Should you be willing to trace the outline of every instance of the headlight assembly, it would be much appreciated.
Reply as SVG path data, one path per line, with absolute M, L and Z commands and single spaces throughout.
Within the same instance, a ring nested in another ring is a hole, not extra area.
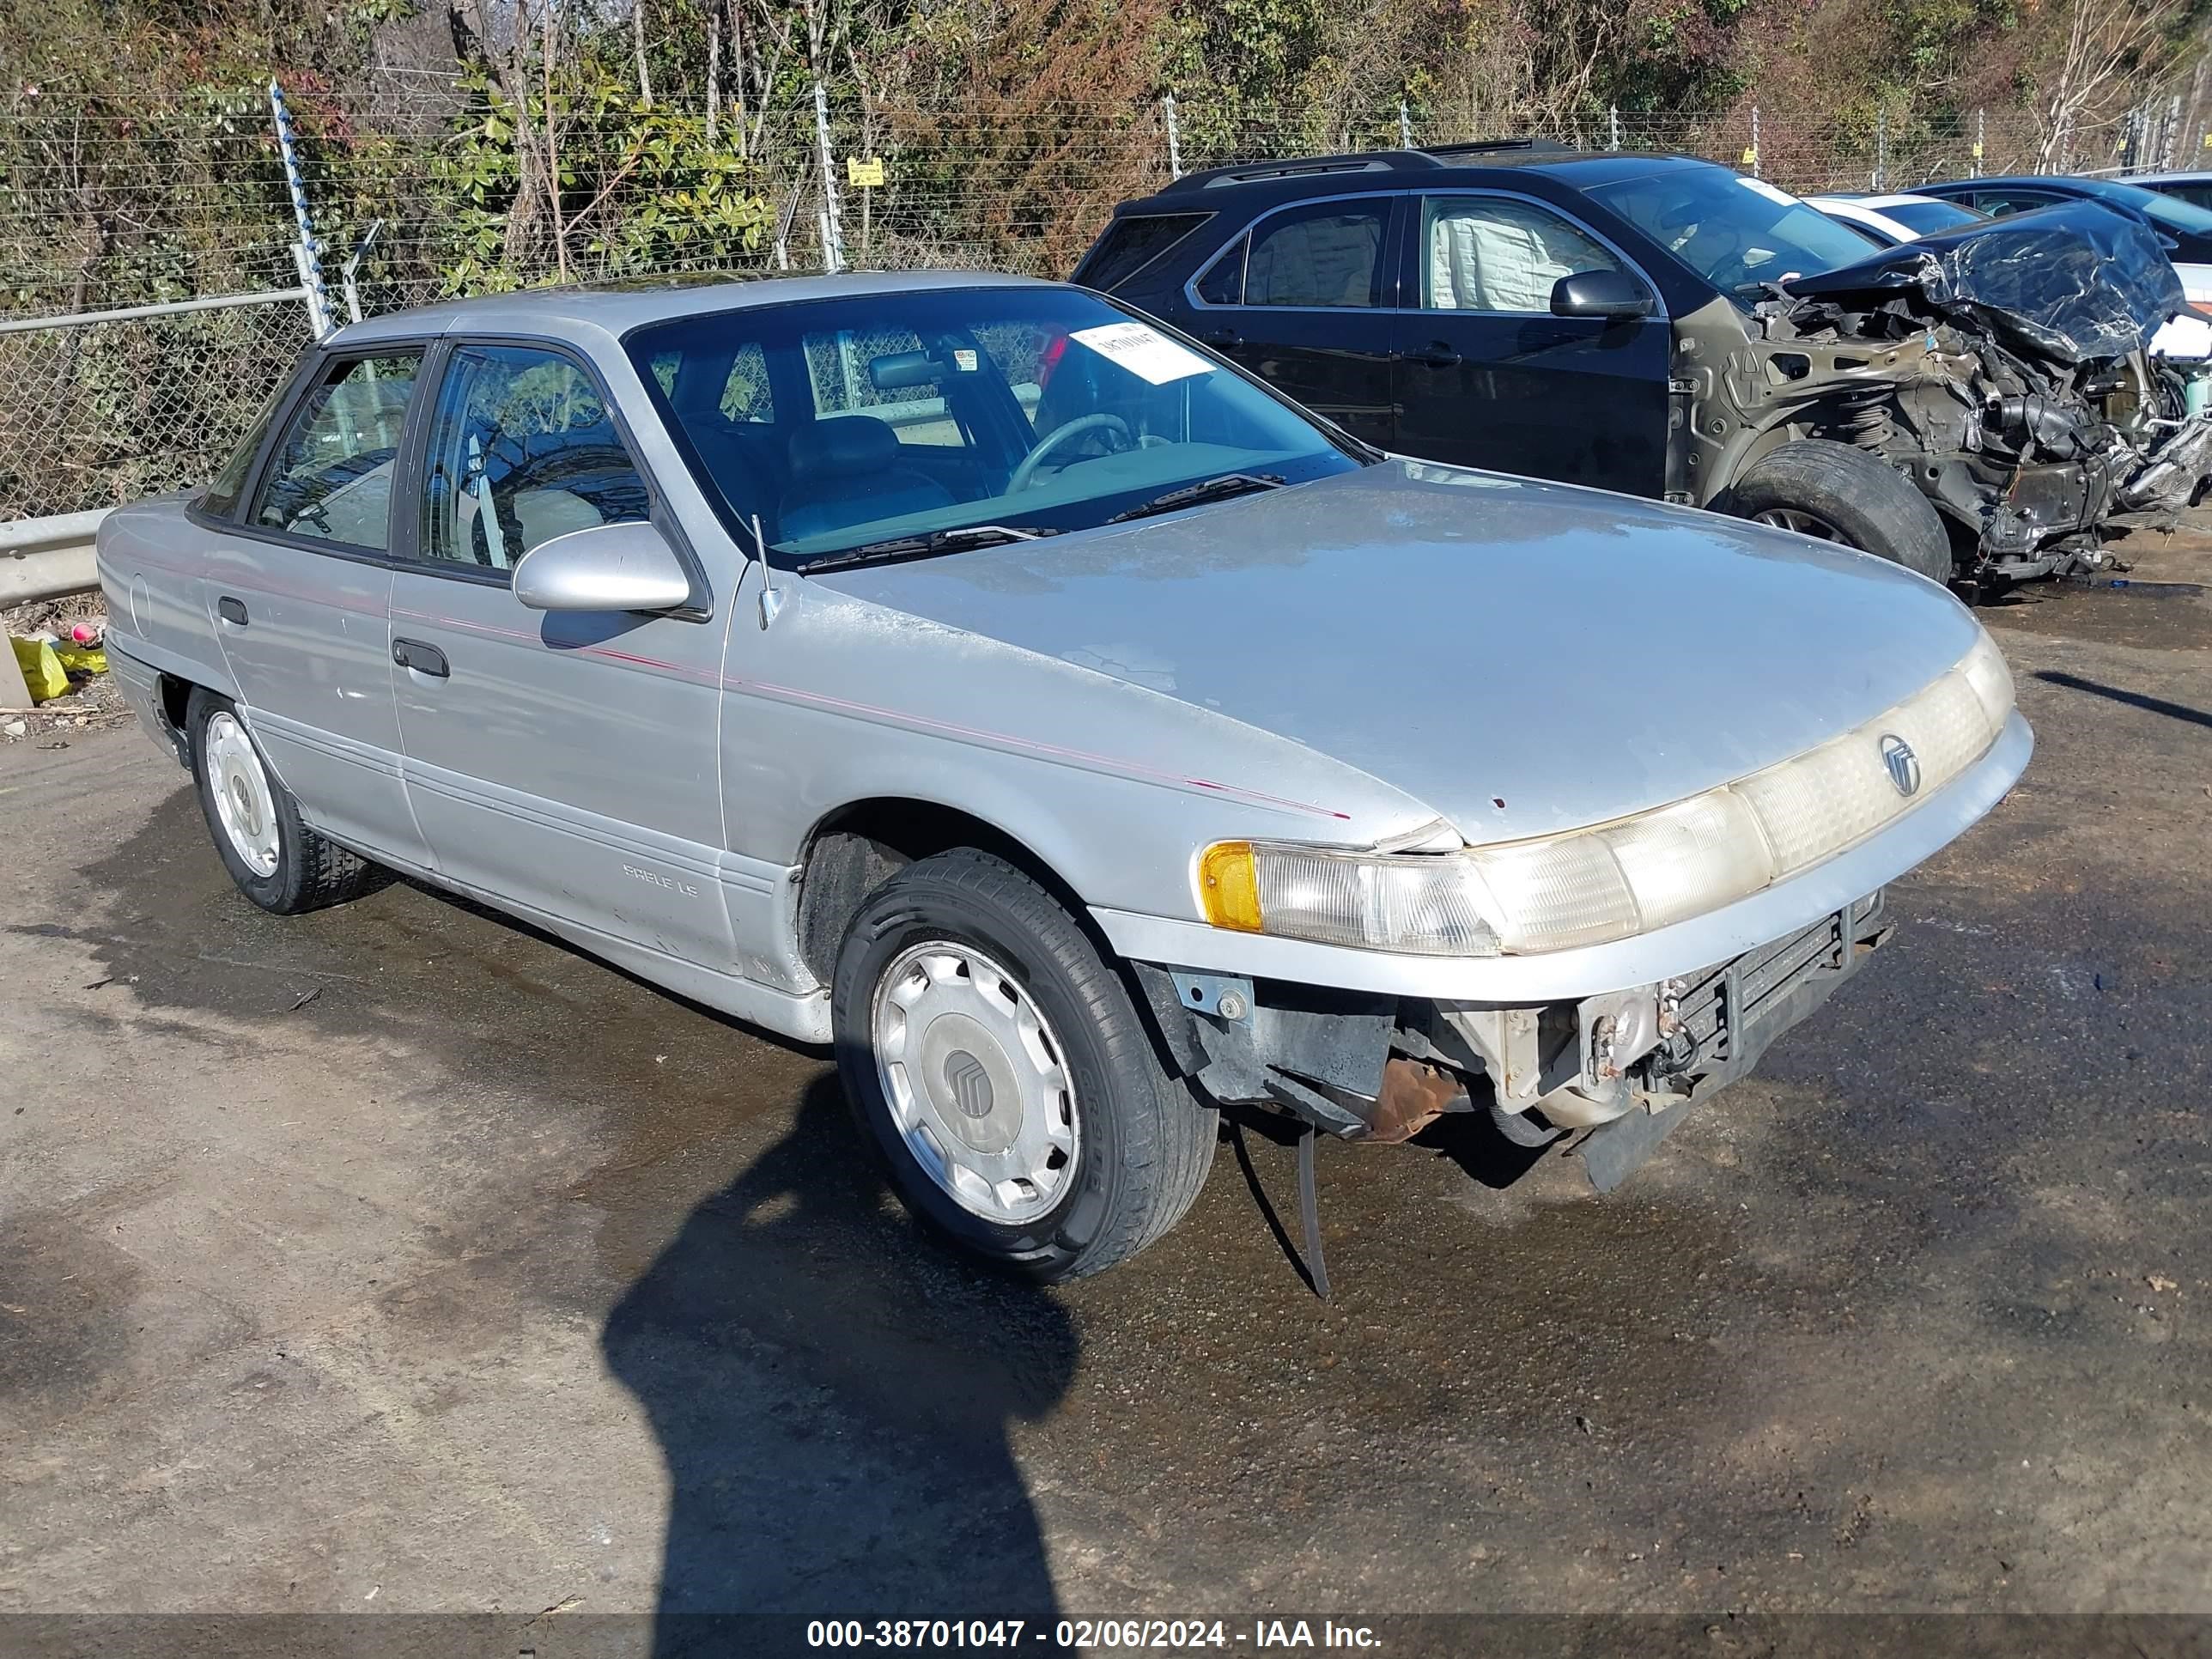
M 2014 702 L 2011 677 L 1999 650 L 1984 633 L 1956 667 L 1884 714 L 1801 755 L 1728 785 L 1611 823 L 1561 835 L 1434 854 L 1361 852 L 1270 842 L 1216 842 L 1200 855 L 1197 874 L 1201 911 L 1213 926 L 1372 950 L 1446 957 L 1538 953 L 1610 942 L 1705 914 L 1823 862 L 1871 836 L 1952 781 L 1986 751 L 2003 729 Z

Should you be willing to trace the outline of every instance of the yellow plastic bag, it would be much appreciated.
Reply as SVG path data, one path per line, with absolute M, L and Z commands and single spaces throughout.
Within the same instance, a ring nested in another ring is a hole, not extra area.
M 107 664 L 104 648 L 89 648 L 69 645 L 58 645 L 52 648 L 58 659 L 66 672 L 87 674 L 100 674 L 107 672 Z
M 66 693 L 70 689 L 66 673 L 52 645 L 47 641 L 11 638 L 9 642 L 34 705 Z

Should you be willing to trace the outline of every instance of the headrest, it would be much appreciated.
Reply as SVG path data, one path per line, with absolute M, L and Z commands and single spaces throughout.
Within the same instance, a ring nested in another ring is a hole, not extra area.
M 886 422 L 870 415 L 845 415 L 822 418 L 796 429 L 789 443 L 790 469 L 794 480 L 826 474 L 851 475 L 872 473 L 893 465 L 898 461 L 900 447 L 895 431 Z

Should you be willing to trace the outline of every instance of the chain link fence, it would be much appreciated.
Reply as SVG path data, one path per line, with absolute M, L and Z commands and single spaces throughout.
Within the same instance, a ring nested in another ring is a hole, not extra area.
M 2206 149 L 2176 101 L 2057 137 L 2018 110 L 1953 116 L 1779 117 L 1751 106 L 1708 112 L 1595 112 L 1530 124 L 1443 109 L 1216 106 L 1175 99 L 1105 111 L 979 103 L 902 107 L 846 96 L 714 116 L 674 106 L 514 110 L 475 82 L 418 74 L 348 100 L 296 94 L 297 161 L 337 312 L 381 312 L 465 293 L 696 270 L 760 276 L 835 266 L 990 268 L 1063 276 L 1120 200 L 1159 189 L 1180 171 L 1316 153 L 1539 136 L 1589 149 L 1683 152 L 1721 161 L 1798 192 L 1905 188 L 1935 177 L 2067 169 L 2114 173 L 2187 163 Z M 0 116 L 0 521 L 105 506 L 210 477 L 309 337 L 292 197 L 265 97 L 244 94 L 170 110 L 33 112 Z M 167 306 L 210 295 L 265 301 L 101 320 L 70 320 L 112 308 Z

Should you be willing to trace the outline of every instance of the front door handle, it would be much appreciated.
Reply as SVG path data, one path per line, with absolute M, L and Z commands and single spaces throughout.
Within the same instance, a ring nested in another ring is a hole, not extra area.
M 1234 328 L 1221 327 L 1201 332 L 1198 337 L 1203 343 L 1219 348 L 1230 348 L 1242 343 L 1241 336 Z
M 1462 361 L 1461 355 L 1446 343 L 1437 341 L 1423 349 L 1407 353 L 1408 361 L 1425 367 L 1441 369 L 1459 366 Z
M 248 624 L 249 617 L 247 609 L 242 601 L 234 597 L 226 595 L 218 598 L 216 610 L 222 621 L 243 628 Z
M 396 664 L 432 678 L 445 678 L 450 676 L 450 666 L 443 653 L 433 645 L 395 636 L 392 647 L 392 659 Z

